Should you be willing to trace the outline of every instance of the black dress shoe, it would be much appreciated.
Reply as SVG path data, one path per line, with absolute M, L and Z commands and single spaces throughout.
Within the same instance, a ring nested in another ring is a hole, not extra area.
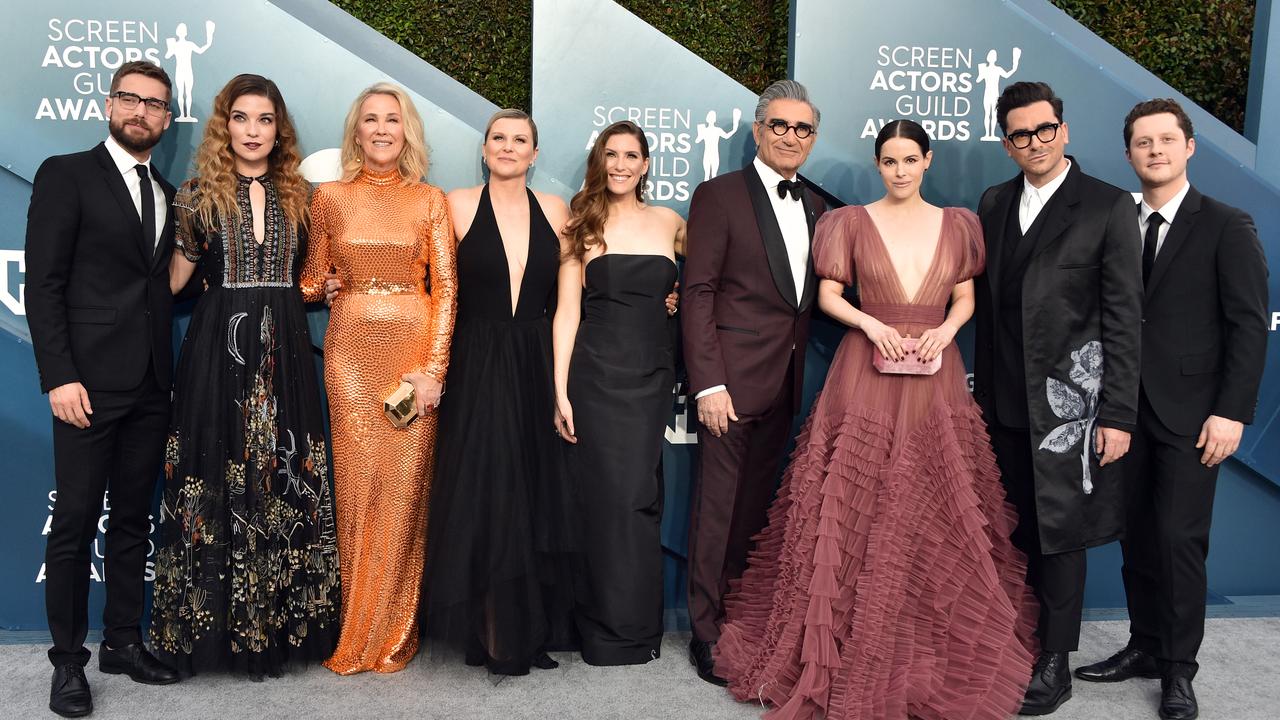
M 135 643 L 114 649 L 108 648 L 104 642 L 99 651 L 99 670 L 105 674 L 126 674 L 135 682 L 156 685 L 164 685 L 178 682 L 180 677 L 177 671 L 158 660 L 140 643 Z
M 1072 682 L 1068 661 L 1068 652 L 1045 652 L 1040 655 L 1034 667 L 1031 680 L 1024 697 L 1024 702 L 1019 714 L 1036 716 L 1051 714 L 1070 698 Z
M 1075 677 L 1086 681 L 1107 683 L 1124 681 L 1135 677 L 1152 679 L 1161 677 L 1155 658 L 1149 653 L 1131 646 L 1127 646 L 1106 660 L 1077 668 L 1074 672 Z
M 1198 716 L 1198 704 L 1193 690 L 1191 678 L 1183 676 L 1162 679 L 1162 692 L 1158 715 L 1163 720 L 1195 720 Z
M 49 708 L 58 715 L 69 718 L 82 717 L 90 714 L 93 709 L 91 692 L 82 667 L 74 663 L 57 666 L 54 670 L 51 686 Z
M 703 680 L 709 683 L 720 686 L 727 686 L 728 681 L 714 674 L 714 660 L 712 656 L 713 644 L 693 638 L 689 646 L 689 657 L 691 664 L 695 666 L 698 676 Z

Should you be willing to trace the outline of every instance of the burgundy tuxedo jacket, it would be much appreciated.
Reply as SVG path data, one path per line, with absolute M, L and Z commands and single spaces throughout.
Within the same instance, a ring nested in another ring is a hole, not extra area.
M 778 398 L 788 364 L 794 362 L 793 412 L 799 412 L 810 315 L 818 286 L 810 257 L 799 298 L 782 234 L 767 192 L 753 164 L 702 183 L 695 190 L 689 211 L 684 285 L 683 322 L 684 358 L 690 380 L 690 396 L 714 386 L 725 384 L 738 414 L 762 414 Z M 803 198 L 811 243 L 817 219 L 826 208 L 818 194 L 806 189 Z

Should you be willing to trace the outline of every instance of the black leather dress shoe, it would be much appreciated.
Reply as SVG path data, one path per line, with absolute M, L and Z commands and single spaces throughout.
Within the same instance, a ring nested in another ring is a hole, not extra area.
M 1024 698 L 1024 702 L 1019 714 L 1036 716 L 1051 714 L 1071 697 L 1072 684 L 1067 652 L 1045 652 L 1040 655 L 1033 669 L 1032 677 Z
M 99 670 L 105 674 L 126 674 L 135 682 L 156 685 L 164 685 L 178 682 L 180 677 L 177 671 L 158 660 L 139 642 L 110 650 L 104 642 L 99 651 Z
M 72 663 L 57 666 L 54 670 L 50 694 L 49 708 L 58 715 L 69 718 L 82 717 L 90 714 L 93 709 L 91 692 L 82 667 L 77 664 Z
M 690 641 L 689 652 L 690 663 L 695 666 L 698 676 L 706 682 L 720 686 L 726 686 L 728 681 L 714 674 L 714 660 L 712 656 L 712 644 L 695 638 Z
M 1107 683 L 1124 681 L 1135 677 L 1152 679 L 1161 677 L 1155 658 L 1147 652 L 1128 646 L 1105 660 L 1077 668 L 1074 672 L 1075 677 L 1086 681 Z
M 1163 720 L 1195 720 L 1198 716 L 1198 704 L 1193 690 L 1191 678 L 1183 676 L 1163 679 L 1161 701 L 1158 712 L 1159 717 Z

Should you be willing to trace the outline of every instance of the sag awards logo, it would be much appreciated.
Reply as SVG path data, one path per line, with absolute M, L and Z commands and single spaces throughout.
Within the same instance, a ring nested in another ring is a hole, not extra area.
M 589 151 L 601 131 L 611 123 L 629 119 L 645 130 L 651 153 L 648 185 L 645 190 L 645 198 L 650 201 L 686 202 L 690 199 L 693 187 L 700 182 L 714 178 L 719 174 L 722 163 L 721 147 L 723 143 L 741 130 L 742 109 L 732 108 L 730 122 L 724 123 L 714 108 L 696 116 L 690 108 L 597 106 L 593 110 L 592 129 L 584 148 Z M 703 118 L 696 123 L 694 117 Z
M 1011 48 L 1006 65 L 1002 64 L 1000 52 L 992 48 L 975 64 L 975 49 L 965 48 L 881 45 L 878 49 L 876 70 L 869 85 L 869 90 L 895 94 L 894 109 L 896 116 L 918 121 L 934 140 L 970 140 L 976 131 L 972 121 L 974 113 L 981 112 L 982 141 L 1000 141 L 1000 136 L 996 116 L 996 106 L 1002 83 L 1016 73 L 1021 57 L 1021 48 Z M 868 117 L 859 137 L 873 139 L 890 119 Z M 974 102 L 975 89 L 981 96 L 980 103 Z
M 0 300 L 7 309 L 15 315 L 20 316 L 25 315 L 25 283 L 18 279 L 25 276 L 25 251 L 4 249 L 0 251 Z
M 110 493 L 108 490 L 104 495 L 102 511 L 97 523 L 97 534 L 92 543 L 89 572 L 90 579 L 95 582 L 103 582 L 105 577 L 105 536 L 109 524 L 110 502 Z M 155 565 L 152 559 L 156 551 L 155 544 L 149 535 L 154 535 L 156 528 L 153 522 L 149 530 L 147 558 L 144 575 L 145 582 L 152 582 L 155 578 Z M 57 490 L 48 492 L 47 518 L 41 534 L 46 537 L 51 531 L 53 512 L 57 497 Z M 46 579 L 46 564 L 42 561 L 35 577 L 35 583 L 43 583 Z
M 179 22 L 171 33 L 162 32 L 158 23 L 135 20 L 60 19 L 50 17 L 47 28 L 48 43 L 41 62 L 41 69 L 71 71 L 69 94 L 40 97 L 34 117 L 38 120 L 104 120 L 106 99 L 114 72 L 125 62 L 146 60 L 169 69 L 174 84 L 171 108 L 177 122 L 199 122 L 192 114 L 192 89 L 195 83 L 193 56 L 205 53 L 213 42 L 215 22 L 204 22 L 204 43 L 200 45 L 188 38 L 188 26 Z M 161 38 L 165 40 L 161 55 Z

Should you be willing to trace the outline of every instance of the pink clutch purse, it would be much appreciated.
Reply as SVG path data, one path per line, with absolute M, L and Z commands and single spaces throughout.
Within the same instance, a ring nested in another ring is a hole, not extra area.
M 941 353 L 931 361 L 921 361 L 917 349 L 919 338 L 903 338 L 902 345 L 905 355 L 903 360 L 888 360 L 878 350 L 873 348 L 873 365 L 880 372 L 886 374 L 921 375 L 933 375 L 941 368 L 942 357 Z

